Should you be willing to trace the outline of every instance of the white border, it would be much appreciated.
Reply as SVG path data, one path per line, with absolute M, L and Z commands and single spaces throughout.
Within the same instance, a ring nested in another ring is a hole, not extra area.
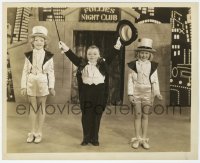
M 194 89 L 195 91 L 198 86 L 198 90 L 199 90 L 198 83 L 197 86 L 192 85 L 192 91 L 193 96 L 192 103 L 196 105 L 197 103 L 199 107 L 198 101 L 198 97 L 195 93 L 194 95 Z M 193 54 L 199 54 L 199 50 L 198 48 L 195 50 L 196 47 L 199 47 L 199 43 L 197 40 L 196 42 L 193 36 L 192 43 Z M 199 68 L 198 65 L 198 60 L 200 64 L 200 56 L 199 58 L 194 60 L 194 57 L 192 60 L 192 71 L 196 69 L 198 73 Z M 132 2 L 130 3 L 137 2 L 153 2 L 150 0 L 144 0 L 146 1 L 140 0 L 130 1 L 124 0 L 123 2 Z M 168 1 L 164 1 L 158 0 L 160 1 L 152 1 L 155 2 L 188 2 L 188 0 L 181 1 L 181 0 L 174 1 L 170 0 Z M 12 0 L 3 0 L 3 2 L 29 2 L 31 1 L 20 0 L 22 1 Z M 49 1 L 33 0 L 30 2 L 52 2 L 54 1 Z M 121 2 L 123 1 L 114 1 L 105 0 L 101 1 L 97 1 L 100 2 Z M 195 116 L 199 115 L 200 118 L 200 114 L 194 114 L 197 113 L 192 111 L 192 117 Z M 194 76 L 194 74 L 191 76 L 198 82 L 198 76 Z M 157 161 L 152 160 L 150 161 L 145 161 L 147 160 L 141 162 L 159 162 Z M 196 128 L 192 126 L 191 127 L 192 132 L 196 130 Z M 2 66 L 2 55 L 0 55 L 0 62 Z M 74 1 L 66 1 L 62 0 L 64 1 L 57 1 L 60 2 L 76 2 Z M 179 152 L 173 152 L 176 153 L 177 158 L 179 158 Z M 16 158 L 20 159 L 20 154 L 17 154 Z M 196 35 L 193 29 L 192 35 L 194 36 Z M 1 50 L 2 48 L 2 34 L 1 36 Z M 1 113 L 0 119 L 2 122 L 2 111 Z M 98 2 L 96 1 L 83 1 L 86 2 Z M 2 14 L 0 14 L 0 17 L 2 23 Z M 2 76 L 0 77 L 0 81 L 2 84 Z M 0 126 L 1 128 L 1 131 L 3 126 L 1 122 Z M 62 158 L 62 154 L 58 154 L 60 158 Z M 186 157 L 188 156 L 188 158 L 187 158 L 184 159 L 189 159 L 189 157 L 190 156 L 186 154 Z M 197 1 L 189 1 L 192 2 L 200 2 L 196 0 Z M 0 8 L 2 12 L 2 4 Z M 198 119 L 195 123 L 197 122 L 199 125 L 199 123 Z M 0 144 L 2 144 L 2 140 L 1 138 Z M 195 106 L 194 109 L 197 109 L 197 106 Z M 65 157 L 67 156 L 66 152 L 65 154 L 64 153 Z M 188 7 L 188 4 L 186 4 L 184 5 Z M 1 66 L 1 73 L 3 69 Z M 2 89 L 1 91 L 1 96 L 2 98 Z M 1 98 L 1 103 L 1 105 L 3 101 Z M 84 2 L 82 1 L 75 1 L 78 2 Z M 152 4 L 151 5 L 147 4 L 145 5 L 151 6 Z M 164 3 L 159 4 L 162 6 L 163 4 Z M 194 19 L 197 20 L 199 20 L 199 18 Z M 118 162 L 116 159 L 114 162 Z M 158 154 L 156 151 L 155 155 Z M 199 33 L 197 37 L 199 38 Z M 197 63 L 194 65 L 195 61 Z M 4 79 L 6 77 L 4 76 L 3 76 Z M 177 159 L 176 162 L 179 162 Z M 183 162 L 187 162 L 185 161 L 180 161 Z M 31 154 L 32 156 L 33 158 L 33 154 Z M 82 161 L 80 162 L 84 162 L 86 161 Z M 127 161 L 125 162 L 129 162 L 131 161 Z M 144 153 L 140 153 L 143 154 L 144 156 Z M 139 4 L 135 5 L 138 6 L 138 5 Z M 0 90 L 2 88 L 1 86 Z M 1 133 L 3 133 L 2 130 Z M 115 153 L 114 153 L 115 155 L 117 154 Z M 54 156 L 51 157 L 54 158 Z M 198 8 L 199 10 L 199 5 Z M 194 25 L 194 20 L 193 23 Z M 2 110 L 4 109 L 3 107 Z M 44 155 L 46 154 L 41 154 Z M 74 158 L 73 156 L 72 159 Z M 174 162 L 176 161 L 171 161 Z M 128 5 L 130 5 L 129 3 Z M 193 143 L 195 143 L 194 141 Z M 165 158 L 167 159 L 167 157 Z M 51 159 L 50 157 L 49 159 Z M 163 162 L 165 162 L 164 160 Z M 167 162 L 169 161 L 165 161 Z M 141 6 L 141 3 L 140 4 Z M 2 25 L 3 27 L 3 24 Z M 2 33 L 3 35 L 3 32 Z M 198 152 L 199 154 L 199 151 Z M 1 153 L 2 155 L 2 152 Z M 155 157 L 156 159 L 156 156 Z M 135 160 L 134 161 L 135 163 Z

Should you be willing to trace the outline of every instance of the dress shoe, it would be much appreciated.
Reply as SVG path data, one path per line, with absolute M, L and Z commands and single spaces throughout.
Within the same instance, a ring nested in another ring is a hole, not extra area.
M 84 146 L 88 145 L 88 142 L 84 141 L 82 141 L 81 145 Z
M 145 149 L 149 149 L 150 147 L 149 142 L 149 138 L 145 138 L 147 139 L 142 139 L 142 142 L 141 143 L 143 148 Z
M 99 146 L 99 142 L 97 141 L 90 141 L 90 143 L 94 146 Z
M 131 140 L 132 146 L 131 144 L 132 148 L 137 149 L 139 146 L 141 142 L 141 138 L 140 137 L 138 138 L 134 137 L 136 138 L 132 138 Z
M 27 143 L 32 143 L 33 142 L 35 138 L 34 133 L 28 133 Z
M 42 133 L 36 133 L 35 136 L 34 143 L 38 144 L 39 143 L 42 141 Z

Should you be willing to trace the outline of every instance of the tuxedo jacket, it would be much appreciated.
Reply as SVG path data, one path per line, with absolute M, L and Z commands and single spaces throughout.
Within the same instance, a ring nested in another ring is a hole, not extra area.
M 151 66 L 151 68 L 149 78 L 151 84 L 152 90 L 152 97 L 153 99 L 156 95 L 160 95 L 160 92 L 159 83 L 157 71 L 158 63 L 151 61 L 150 60 Z M 128 95 L 133 95 L 134 93 L 134 88 L 137 81 L 137 74 L 138 76 L 137 72 L 138 72 L 136 64 L 137 60 L 135 60 L 133 61 L 128 63 L 128 66 L 130 69 L 128 76 L 128 85 L 127 89 Z
M 105 76 L 105 88 L 104 92 L 105 102 L 107 102 L 109 91 L 109 76 L 108 71 L 109 71 L 108 67 L 116 55 L 119 54 L 119 50 L 113 48 L 113 49 L 110 55 L 104 59 L 105 58 L 99 58 L 97 61 L 97 65 L 96 65 L 102 75 Z M 79 57 L 73 53 L 71 49 L 66 52 L 65 53 L 65 54 L 70 60 L 74 65 L 78 67 L 76 75 L 78 84 L 79 97 L 81 92 L 83 83 L 82 78 L 82 71 L 88 63 L 88 60 L 82 57 Z
M 54 88 L 55 82 L 54 70 L 53 55 L 51 52 L 45 50 L 45 55 L 44 60 L 42 66 L 42 73 L 47 74 L 48 80 L 48 84 L 49 88 Z M 21 88 L 27 88 L 27 80 L 28 76 L 31 72 L 31 71 L 33 64 L 33 51 L 30 51 L 25 53 L 25 61 L 23 70 L 22 75 L 21 84 Z

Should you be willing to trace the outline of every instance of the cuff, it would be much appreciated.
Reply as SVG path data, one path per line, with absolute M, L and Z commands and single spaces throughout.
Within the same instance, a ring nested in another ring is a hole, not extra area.
M 114 48 L 118 50 L 120 50 L 121 46 L 114 45 Z
M 69 48 L 65 48 L 67 49 L 63 49 L 63 51 L 64 53 L 69 51 Z

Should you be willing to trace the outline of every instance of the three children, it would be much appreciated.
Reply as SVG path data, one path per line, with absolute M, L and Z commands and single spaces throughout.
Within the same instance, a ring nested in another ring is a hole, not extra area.
M 59 46 L 72 63 L 78 67 L 77 73 L 77 77 L 79 89 L 80 107 L 81 105 L 82 116 L 83 140 L 81 144 L 83 146 L 87 145 L 90 143 L 95 146 L 99 146 L 99 131 L 101 119 L 106 106 L 108 92 L 107 88 L 108 84 L 108 66 L 117 53 L 118 55 L 121 45 L 119 38 L 113 49 L 113 53 L 106 58 L 101 58 L 99 49 L 97 46 L 93 45 L 88 48 L 86 54 L 87 59 L 81 58 L 74 54 L 64 42 L 60 41 Z M 54 73 L 53 56 L 51 52 L 45 50 L 47 39 L 47 34 L 48 32 L 46 28 L 42 26 L 34 26 L 31 37 L 31 42 L 33 47 L 32 51 L 25 53 L 25 62 L 22 75 L 21 84 L 21 95 L 27 95 L 32 109 L 30 109 L 31 130 L 28 134 L 27 142 L 29 143 L 33 142 L 38 143 L 42 141 L 42 128 L 45 118 L 45 111 L 46 99 L 48 94 L 55 95 L 54 85 L 55 81 Z M 152 48 L 153 40 L 146 38 L 139 39 L 137 50 L 135 49 L 137 59 L 127 64 L 130 69 L 128 77 L 128 95 L 130 103 L 134 106 L 135 137 L 131 140 L 133 148 L 138 148 L 140 144 L 146 149 L 150 149 L 149 140 L 147 136 L 148 122 L 148 113 L 155 97 L 162 100 L 162 97 L 160 93 L 157 71 L 158 64 L 152 61 L 153 54 L 157 51 Z

